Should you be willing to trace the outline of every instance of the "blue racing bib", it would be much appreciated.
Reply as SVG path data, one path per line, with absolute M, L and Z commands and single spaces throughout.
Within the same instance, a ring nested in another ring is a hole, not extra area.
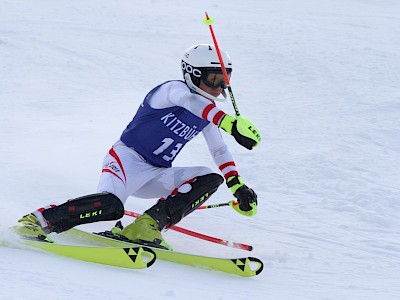
M 141 155 L 147 162 L 154 166 L 161 167 L 171 167 L 173 161 L 183 147 L 209 124 L 209 121 L 200 118 L 189 111 L 182 107 L 176 106 L 160 109 L 155 109 L 150 106 L 148 101 L 154 94 L 166 82 L 158 86 L 148 93 L 133 119 L 128 125 L 121 135 L 121 141 Z

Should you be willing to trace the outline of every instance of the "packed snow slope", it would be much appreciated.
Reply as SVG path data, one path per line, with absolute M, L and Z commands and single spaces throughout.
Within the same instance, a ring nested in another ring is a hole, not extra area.
M 22 215 L 50 203 L 61 203 L 68 199 L 95 192 L 103 157 L 133 116 L 146 93 L 157 84 L 170 79 L 181 79 L 180 60 L 186 48 L 198 43 L 212 43 L 208 28 L 202 22 L 205 10 L 215 18 L 214 28 L 221 47 L 230 52 L 234 65 L 231 83 L 240 112 L 255 123 L 261 131 L 263 139 L 259 147 L 250 152 L 237 144 L 232 137 L 222 133 L 233 154 L 243 180 L 259 194 L 258 216 L 247 218 L 227 207 L 198 211 L 184 219 L 180 225 L 203 233 L 254 245 L 253 255 L 265 261 L 265 270 L 258 277 L 244 278 L 159 261 L 148 270 L 128 270 L 81 262 L 27 249 L 0 247 L 0 299 L 335 299 L 400 299 L 400 87 L 400 2 L 388 0 L 290 0 L 172 1 L 0 0 L 0 7 L 0 217 L 1 244 L 14 239 L 7 231 Z M 249 253 L 209 243 L 169 231 L 164 236 L 177 250 L 226 257 L 244 256 Z M 199 136 L 186 147 L 176 161 L 175 166 L 205 165 L 217 169 L 211 162 L 203 137 Z M 142 212 L 156 201 L 129 198 L 126 209 Z M 233 198 L 227 188 L 223 185 L 208 203 L 225 202 Z M 218 105 L 227 112 L 234 114 L 230 101 Z M 112 223 L 91 225 L 95 230 L 107 229 Z

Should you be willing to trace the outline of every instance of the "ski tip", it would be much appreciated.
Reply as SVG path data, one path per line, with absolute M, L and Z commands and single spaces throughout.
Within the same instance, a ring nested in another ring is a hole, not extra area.
M 254 267 L 253 272 L 255 272 L 255 275 L 257 275 L 261 273 L 264 267 L 264 265 L 262 261 L 260 259 L 252 257 L 249 257 L 249 261 L 250 268 Z
M 241 276 L 248 277 L 259 275 L 262 271 L 264 266 L 262 261 L 260 259 L 252 257 L 245 257 L 247 258 L 232 259 L 232 261 L 236 266 L 240 270 L 237 270 L 236 274 Z

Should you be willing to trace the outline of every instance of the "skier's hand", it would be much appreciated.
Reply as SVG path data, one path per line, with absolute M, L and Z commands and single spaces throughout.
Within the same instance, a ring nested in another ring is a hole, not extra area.
M 231 190 L 233 194 L 237 199 L 240 204 L 231 206 L 239 213 L 246 216 L 254 216 L 257 212 L 257 194 L 250 188 L 245 185 L 242 180 L 240 176 L 232 176 L 227 179 L 227 185 Z
M 261 136 L 258 130 L 254 124 L 249 120 L 240 116 L 233 117 L 229 115 L 225 115 L 221 121 L 218 127 L 222 129 L 233 136 L 238 143 L 244 147 L 250 150 L 259 144 L 261 140 Z

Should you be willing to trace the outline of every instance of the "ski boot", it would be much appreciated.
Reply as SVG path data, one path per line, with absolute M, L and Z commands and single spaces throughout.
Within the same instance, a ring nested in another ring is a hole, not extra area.
M 47 234 L 40 224 L 40 223 L 37 217 L 32 213 L 31 213 L 24 216 L 19 220 L 18 221 L 19 224 L 11 228 L 14 230 L 14 231 L 25 238 L 53 243 L 53 240 L 50 239 L 47 235 Z
M 169 228 L 178 223 L 181 219 L 189 214 L 208 199 L 210 195 L 214 193 L 223 181 L 223 178 L 218 174 L 213 173 L 200 176 L 198 176 L 182 184 L 185 188 L 178 188 L 174 191 L 164 200 L 160 199 L 156 204 L 144 212 L 144 214 L 135 221 L 120 232 L 120 236 L 123 236 L 136 243 L 165 249 L 172 250 L 172 247 L 166 243 L 161 234 L 162 229 Z
M 137 219 L 132 223 L 120 231 L 119 234 L 125 237 L 131 241 L 138 244 L 148 246 L 159 248 L 167 250 L 173 250 L 171 246 L 164 240 L 159 229 L 159 225 L 152 217 L 145 213 Z

